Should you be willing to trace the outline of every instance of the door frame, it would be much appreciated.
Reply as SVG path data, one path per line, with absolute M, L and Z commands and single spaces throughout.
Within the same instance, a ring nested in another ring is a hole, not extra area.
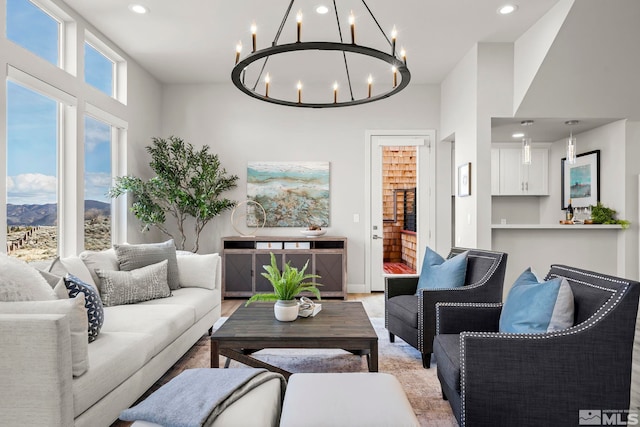
M 416 271 L 420 271 L 426 246 L 435 247 L 436 229 L 436 190 L 436 162 L 437 154 L 436 133 L 435 129 L 415 129 L 413 130 L 365 130 L 365 235 L 364 239 L 365 247 L 365 283 L 363 292 L 370 293 L 372 280 L 372 223 L 371 212 L 373 207 L 371 193 L 373 189 L 372 180 L 372 169 L 371 164 L 374 147 L 374 137 L 412 137 L 425 139 L 425 148 L 428 147 L 429 156 L 418 155 L 418 188 L 420 192 L 418 199 L 418 213 L 417 223 L 418 233 L 417 238 L 418 248 Z M 420 212 L 428 212 L 428 219 L 426 223 L 420 220 Z M 429 194 L 426 198 L 422 194 Z

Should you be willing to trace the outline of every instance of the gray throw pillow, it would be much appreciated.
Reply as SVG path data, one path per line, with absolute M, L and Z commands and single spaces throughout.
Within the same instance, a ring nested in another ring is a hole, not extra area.
M 58 299 L 52 288 L 45 279 L 41 276 L 37 270 L 21 260 L 0 253 L 0 301 L 8 302 L 11 301 L 41 301 Z
M 96 273 L 100 279 L 100 294 L 104 306 L 111 306 L 134 303 L 171 296 L 171 291 L 167 283 L 167 272 L 168 260 L 163 260 L 161 262 L 130 271 L 113 271 L 97 269 Z
M 163 260 L 168 260 L 167 277 L 167 281 L 170 289 L 173 290 L 179 289 L 179 276 L 175 245 L 172 239 L 162 243 L 150 244 L 120 245 L 114 245 L 120 269 L 124 271 L 129 271 L 160 262 Z

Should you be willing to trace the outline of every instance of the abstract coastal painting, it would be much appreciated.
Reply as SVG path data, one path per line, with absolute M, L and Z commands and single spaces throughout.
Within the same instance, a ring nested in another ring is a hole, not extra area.
M 330 206 L 330 166 L 329 162 L 311 161 L 304 162 L 249 162 L 247 170 L 247 198 L 260 203 L 266 212 L 266 220 L 265 227 L 307 227 L 311 225 L 317 225 L 323 227 L 329 226 Z M 251 226 L 255 219 L 247 215 L 247 225 Z

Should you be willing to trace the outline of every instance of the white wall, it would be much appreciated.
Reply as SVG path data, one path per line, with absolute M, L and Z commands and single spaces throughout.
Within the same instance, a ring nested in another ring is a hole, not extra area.
M 364 239 L 370 235 L 364 228 L 364 218 L 367 214 L 363 192 L 365 187 L 365 130 L 437 129 L 439 124 L 439 87 L 433 86 L 411 85 L 401 93 L 383 101 L 354 107 L 318 109 L 290 108 L 266 103 L 250 98 L 230 84 L 194 85 L 168 85 L 163 89 L 162 125 L 161 136 L 177 135 L 197 147 L 207 144 L 211 146 L 211 151 L 218 154 L 222 164 L 228 172 L 239 176 L 238 187 L 224 195 L 236 201 L 246 200 L 246 170 L 248 161 L 329 161 L 331 165 L 331 211 L 329 233 L 348 237 L 348 285 L 364 285 Z M 236 234 L 229 223 L 230 213 L 225 213 L 213 221 L 202 233 L 200 245 L 202 253 L 220 251 L 220 237 Z M 299 235 L 298 228 L 272 228 L 261 230 L 260 235 Z M 353 214 L 360 214 L 361 223 L 353 223 Z
M 454 229 L 455 241 L 453 245 L 467 247 L 477 247 L 477 230 L 475 221 L 477 185 L 476 178 L 476 150 L 477 138 L 476 127 L 477 117 L 476 113 L 477 101 L 477 69 L 478 53 L 477 46 L 474 46 L 447 76 L 441 86 L 441 97 L 442 101 L 441 110 L 441 139 L 455 140 L 455 149 L 453 161 L 455 177 L 457 167 L 464 163 L 471 162 L 471 196 L 462 198 L 456 197 L 455 202 Z M 453 186 L 457 188 L 457 178 L 455 178 Z
M 507 116 L 511 114 L 513 98 L 513 45 L 504 43 L 481 43 L 474 46 L 445 79 L 442 85 L 442 134 L 444 138 L 455 140 L 455 155 L 454 164 L 456 168 L 467 162 L 471 162 L 471 195 L 467 197 L 455 197 L 455 245 L 464 247 L 491 248 L 491 118 L 497 116 Z
M 575 1 L 576 0 L 561 0 L 547 13 L 518 39 L 514 44 L 514 87 L 513 108 L 515 112 L 528 91 L 529 88 L 555 39 Z

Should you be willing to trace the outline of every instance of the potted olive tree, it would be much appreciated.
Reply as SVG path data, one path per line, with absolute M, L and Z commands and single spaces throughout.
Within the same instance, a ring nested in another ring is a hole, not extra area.
M 228 174 L 221 164 L 217 154 L 210 153 L 208 144 L 196 151 L 193 145 L 180 138 L 172 136 L 167 139 L 152 137 L 153 144 L 145 148 L 151 156 L 150 167 L 156 175 L 148 180 L 133 176 L 118 176 L 108 193 L 111 198 L 116 198 L 129 193 L 133 198 L 130 210 L 143 225 L 142 231 L 147 231 L 154 225 L 164 234 L 174 239 L 177 249 L 185 249 L 188 231 L 187 225 L 193 223 L 192 233 L 194 240 L 192 252 L 198 252 L 200 234 L 208 223 L 223 212 L 234 208 L 236 202 L 223 197 L 223 193 L 236 187 L 237 176 Z M 175 238 L 172 228 L 166 224 L 168 218 L 173 218 L 178 234 Z
M 277 320 L 282 321 L 292 321 L 296 319 L 298 315 L 298 305 L 295 297 L 301 293 L 306 292 L 311 292 L 319 299 L 321 299 L 320 292 L 316 286 L 322 286 L 317 283 L 310 282 L 309 279 L 320 278 L 320 276 L 313 274 L 305 274 L 309 261 L 307 261 L 301 270 L 290 266 L 290 261 L 285 264 L 282 273 L 278 267 L 275 256 L 273 253 L 270 254 L 272 264 L 262 267 L 267 271 L 260 274 L 270 282 L 273 287 L 274 293 L 258 293 L 252 296 L 246 303 L 248 306 L 251 302 L 258 301 L 276 301 L 274 305 L 274 313 Z

